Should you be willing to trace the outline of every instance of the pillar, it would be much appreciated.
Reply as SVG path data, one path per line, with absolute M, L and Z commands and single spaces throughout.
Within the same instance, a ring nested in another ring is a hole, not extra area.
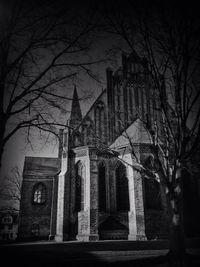
M 82 211 L 78 212 L 78 233 L 77 237 L 76 237 L 78 241 L 89 241 L 90 225 L 90 161 L 88 147 L 81 147 L 83 148 L 78 148 L 74 149 L 74 151 L 76 155 L 76 163 L 80 160 L 84 166 L 85 170 L 84 175 L 84 208 Z M 81 157 L 77 157 L 78 155 L 79 154 L 85 155 Z
M 136 239 L 139 240 L 146 240 L 145 229 L 144 205 L 143 196 L 143 191 L 142 178 L 141 174 L 137 171 L 133 170 L 134 183 L 135 201 L 136 222 L 136 230 L 137 228 L 136 235 Z
M 133 169 L 129 164 L 127 168 L 127 169 L 129 185 L 129 194 L 130 210 L 128 214 L 129 222 L 129 232 L 128 239 L 131 240 L 136 240 L 137 238 L 137 232 L 136 215 L 135 198 L 134 182 Z
M 59 242 L 59 241 L 63 241 L 63 236 L 64 216 L 64 210 L 65 190 L 65 179 L 67 171 L 68 165 L 68 140 L 67 142 L 68 136 L 68 131 L 65 131 L 61 130 L 63 134 L 61 135 L 62 137 L 61 143 L 63 148 L 62 153 L 60 153 L 61 157 L 61 170 L 58 176 L 58 187 L 57 202 L 57 206 L 56 225 L 56 231 L 55 240 Z
M 137 171 L 134 170 L 134 161 L 132 158 L 132 154 L 130 153 L 126 153 L 128 154 L 123 155 L 123 160 L 125 164 L 126 162 L 127 173 L 129 184 L 129 194 L 130 210 L 128 214 L 129 222 L 129 232 L 128 239 L 131 240 L 144 240 L 146 239 L 145 232 L 145 224 L 144 211 L 143 194 L 143 190 L 142 179 L 141 174 Z
M 98 230 L 98 171 L 96 150 L 91 148 L 90 152 L 90 223 L 89 240 L 91 241 L 95 241 L 99 239 Z
M 85 152 L 85 157 L 80 158 L 76 158 L 76 161 L 80 160 L 85 163 L 86 171 L 86 176 L 85 193 L 84 200 L 85 198 L 84 210 L 79 212 L 78 215 L 78 231 L 77 240 L 82 241 L 95 241 L 99 239 L 98 230 L 98 172 L 97 159 L 96 150 L 92 148 L 88 148 L 86 154 Z
M 56 222 L 57 206 L 57 177 L 53 177 L 52 195 L 51 211 L 51 215 L 50 228 L 49 240 L 53 240 L 56 234 Z

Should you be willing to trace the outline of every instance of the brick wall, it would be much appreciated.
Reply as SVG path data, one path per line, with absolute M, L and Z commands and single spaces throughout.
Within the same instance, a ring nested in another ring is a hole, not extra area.
M 20 212 L 19 238 L 30 238 L 32 237 L 31 232 L 32 226 L 35 222 L 35 224 L 39 224 L 39 238 L 43 238 L 47 239 L 50 233 L 51 210 L 52 197 L 53 177 L 48 177 L 48 179 L 40 179 L 35 177 L 31 179 L 24 177 L 23 183 L 22 186 L 22 192 Z M 41 182 L 45 185 L 46 189 L 46 200 L 44 204 L 37 204 L 33 203 L 33 190 L 34 186 L 39 182 Z

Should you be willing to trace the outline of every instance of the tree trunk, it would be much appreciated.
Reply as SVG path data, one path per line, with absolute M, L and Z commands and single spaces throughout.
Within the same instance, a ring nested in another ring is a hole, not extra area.
M 0 140 L 0 170 L 1 172 L 2 164 L 2 160 L 4 151 L 4 147 L 2 143 L 2 140 Z M 0 135 L 1 135 L 1 134 L 0 133 Z M 1 138 L 1 137 L 0 136 L 0 138 Z
M 180 215 L 174 213 L 170 219 L 170 223 L 169 244 L 169 254 L 174 258 L 182 258 L 185 254 L 185 244 L 183 227 L 179 221 L 179 223 L 175 222 L 177 223 L 173 222 L 180 219 L 176 218 Z
M 169 221 L 170 225 L 169 240 L 169 254 L 172 258 L 179 259 L 183 258 L 185 254 L 185 241 L 184 232 L 183 213 L 183 209 L 182 188 L 182 179 L 181 174 L 180 176 L 176 178 L 175 184 L 170 191 L 168 202 L 169 208 Z
M 2 167 L 2 161 L 4 150 L 5 143 L 4 142 L 5 126 L 5 124 L 3 120 L 4 119 L 0 119 L 0 171 Z

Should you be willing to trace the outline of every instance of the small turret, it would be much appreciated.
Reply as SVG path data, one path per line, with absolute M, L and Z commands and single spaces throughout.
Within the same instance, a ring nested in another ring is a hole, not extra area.
M 79 125 L 82 120 L 82 116 L 79 100 L 77 92 L 76 86 L 74 86 L 74 90 L 72 103 L 70 119 L 69 120 L 69 127 L 73 128 L 74 129 Z

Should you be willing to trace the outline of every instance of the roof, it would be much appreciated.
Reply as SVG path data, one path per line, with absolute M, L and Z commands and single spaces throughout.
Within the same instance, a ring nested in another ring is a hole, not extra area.
M 111 149 L 118 149 L 121 147 L 129 146 L 132 144 L 151 144 L 152 142 L 151 137 L 148 131 L 141 120 L 137 118 L 134 122 L 130 124 L 128 128 L 123 131 L 121 135 L 118 136 L 110 146 Z
M 48 176 L 48 175 L 53 176 L 57 174 L 60 170 L 60 160 L 59 158 L 41 157 L 25 157 L 25 160 L 23 174 L 26 175 L 36 175 L 38 174 Z

